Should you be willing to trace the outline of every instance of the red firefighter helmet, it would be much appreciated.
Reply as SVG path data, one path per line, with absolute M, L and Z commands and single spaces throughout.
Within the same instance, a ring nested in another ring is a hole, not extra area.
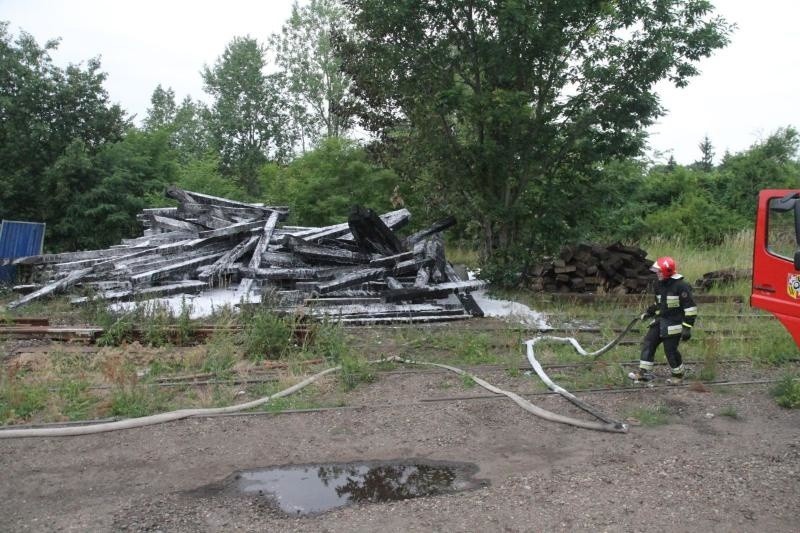
M 676 274 L 677 270 L 677 266 L 675 260 L 667 255 L 663 257 L 659 257 L 652 266 L 651 270 L 659 274 L 661 279 L 666 279 Z

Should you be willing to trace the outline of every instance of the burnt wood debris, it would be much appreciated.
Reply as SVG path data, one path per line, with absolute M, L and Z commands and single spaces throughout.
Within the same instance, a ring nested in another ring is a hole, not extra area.
M 553 258 L 535 267 L 528 272 L 531 288 L 536 291 L 569 293 L 576 292 L 583 292 L 621 294 L 648 293 L 657 276 L 649 270 L 653 260 L 646 259 L 647 252 L 639 248 L 616 243 L 606 246 L 593 243 L 581 243 L 576 245 L 568 245 L 561 248 L 557 258 Z
M 403 239 L 396 233 L 412 216 L 406 208 L 378 215 L 368 208 L 354 206 L 346 222 L 325 227 L 304 227 L 280 225 L 290 212 L 287 207 L 243 203 L 171 187 L 166 192 L 179 206 L 144 210 L 137 216 L 145 228 L 143 236 L 125 240 L 109 249 L 40 255 L 0 261 L 17 266 L 27 284 L 16 287 L 26 294 L 7 306 L 15 308 L 42 297 L 71 290 L 84 293 L 71 299 L 76 305 L 95 299 L 111 301 L 132 301 L 178 294 L 194 294 L 215 285 L 235 289 L 238 297 L 257 292 L 279 312 L 299 313 L 349 324 L 455 320 L 483 314 L 470 293 L 486 284 L 482 281 L 461 279 L 445 257 L 442 232 L 456 223 L 451 216 Z

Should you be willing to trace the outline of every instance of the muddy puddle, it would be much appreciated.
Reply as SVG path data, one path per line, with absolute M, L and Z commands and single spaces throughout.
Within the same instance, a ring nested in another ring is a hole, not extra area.
M 288 515 L 297 516 L 315 515 L 336 508 L 356 503 L 385 502 L 470 490 L 488 485 L 488 481 L 474 478 L 478 470 L 476 465 L 469 463 L 410 460 L 328 463 L 305 465 L 283 465 L 235 472 L 220 483 L 200 489 L 205 494 L 212 493 L 250 497 L 264 498 L 270 505 Z

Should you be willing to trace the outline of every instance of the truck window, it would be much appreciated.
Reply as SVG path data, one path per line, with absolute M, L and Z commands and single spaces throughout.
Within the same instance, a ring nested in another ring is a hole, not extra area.
M 788 260 L 793 260 L 796 244 L 794 214 L 794 209 L 785 210 L 787 209 L 778 210 L 773 207 L 781 200 L 777 198 L 769 200 L 770 209 L 768 213 L 767 228 L 767 249 L 772 254 Z

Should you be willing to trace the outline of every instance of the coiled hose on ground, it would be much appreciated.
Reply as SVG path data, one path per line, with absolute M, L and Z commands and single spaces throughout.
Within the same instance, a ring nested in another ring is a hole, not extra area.
M 619 337 L 596 352 L 587 353 L 574 338 L 567 338 L 544 336 L 526 341 L 528 358 L 537 374 L 551 389 L 566 397 L 603 421 L 602 423 L 580 420 L 550 412 L 535 405 L 515 393 L 501 389 L 461 369 L 444 364 L 404 359 L 396 356 L 369 361 L 373 364 L 393 361 L 408 364 L 432 366 L 442 368 L 470 378 L 484 388 L 497 394 L 505 395 L 525 410 L 544 419 L 587 429 L 614 432 L 627 432 L 627 425 L 614 421 L 591 410 L 570 393 L 552 382 L 533 355 L 533 345 L 542 340 L 552 340 L 571 343 L 581 355 L 598 356 L 615 346 L 638 319 L 634 319 Z M 289 395 L 309 385 L 325 375 L 341 370 L 341 366 L 336 366 L 317 373 L 280 392 L 248 402 L 227 407 L 213 408 L 185 409 L 131 419 L 93 424 L 84 426 L 6 429 L 0 430 L 0 438 L 47 437 L 78 436 L 142 427 L 198 416 L 205 416 L 245 411 L 265 404 L 272 400 Z

